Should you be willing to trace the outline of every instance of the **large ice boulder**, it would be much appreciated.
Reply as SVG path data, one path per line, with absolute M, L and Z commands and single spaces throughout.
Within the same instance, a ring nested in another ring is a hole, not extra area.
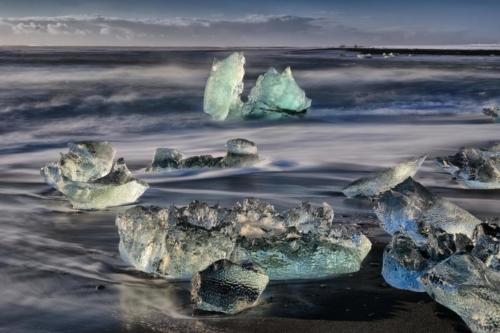
M 447 307 L 457 313 L 465 322 L 473 332 L 484 333 L 500 332 L 500 274 L 488 268 L 482 261 L 475 257 L 468 254 L 456 254 L 438 264 L 428 271 L 422 278 L 422 282 L 428 294 L 439 303 Z
M 380 196 L 375 203 L 375 212 L 383 228 L 390 234 L 394 234 L 398 232 L 404 233 L 411 237 L 415 242 L 425 242 L 430 232 L 431 228 L 438 228 L 450 234 L 462 234 L 472 238 L 475 227 L 482 222 L 465 210 L 449 201 L 432 193 L 423 186 L 411 178 L 407 178 L 405 181 Z
M 500 120 L 500 107 L 496 106 L 494 107 L 489 107 L 483 108 L 483 113 L 487 116 L 491 117 L 492 120 L 496 122 L 499 122 Z
M 205 88 L 204 99 L 204 112 L 210 115 L 214 120 L 237 119 L 253 119 L 257 118 L 276 119 L 303 115 L 311 105 L 311 101 L 296 82 L 289 67 L 280 74 L 276 69 L 272 68 L 263 75 L 259 76 L 255 85 L 250 92 L 247 103 L 243 103 L 240 96 L 243 90 L 243 83 L 245 58 L 242 53 L 236 52 L 222 60 L 214 62 Z
M 216 206 L 210 206 L 205 203 L 194 202 L 185 207 L 163 209 L 155 207 L 136 207 L 118 215 L 116 222 L 120 236 L 120 251 L 124 260 L 140 270 L 177 278 L 186 278 L 199 271 L 211 263 L 220 259 L 229 259 L 235 263 L 250 261 L 260 266 L 273 279 L 293 279 L 316 278 L 357 271 L 371 248 L 371 241 L 353 225 L 345 225 L 333 223 L 333 210 L 327 203 L 317 208 L 304 202 L 300 207 L 281 212 L 276 211 L 273 205 L 256 199 L 246 199 L 241 203 L 237 203 L 231 208 L 227 209 Z
M 226 58 L 219 61 L 215 60 L 211 68 L 210 74 L 205 87 L 204 98 L 204 112 L 210 115 L 217 120 L 225 120 L 232 113 L 239 115 L 242 105 L 240 97 L 243 90 L 243 79 L 245 72 L 244 68 L 245 60 L 243 53 L 235 52 Z
M 49 163 L 40 170 L 45 182 L 66 196 L 75 209 L 103 209 L 108 207 L 129 204 L 134 202 L 149 188 L 148 184 L 134 177 L 127 167 L 122 157 L 113 163 L 115 152 L 113 147 L 106 142 L 85 142 L 81 143 L 70 144 L 70 152 L 62 155 L 59 162 Z
M 260 296 L 269 282 L 269 278 L 263 270 L 255 264 L 248 262 L 237 264 L 230 261 L 222 259 L 213 263 L 193 276 L 192 283 L 191 296 L 195 308 L 200 310 L 233 314 L 240 312 L 257 304 Z
M 373 197 L 391 189 L 405 180 L 409 177 L 414 177 L 418 170 L 426 158 L 426 156 L 408 160 L 400 163 L 393 167 L 385 169 L 367 177 L 361 178 L 351 183 L 344 188 L 343 194 L 348 197 Z
M 248 97 L 248 101 L 243 109 L 243 114 L 245 118 L 257 118 L 276 119 L 303 114 L 311 105 L 311 101 L 297 84 L 292 74 L 290 67 L 287 67 L 281 74 L 274 68 L 269 69 L 267 73 L 259 76 Z

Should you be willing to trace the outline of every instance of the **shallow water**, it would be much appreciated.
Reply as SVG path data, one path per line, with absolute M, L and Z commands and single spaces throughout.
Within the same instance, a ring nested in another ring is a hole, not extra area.
M 272 65 L 281 69 L 291 65 L 296 79 L 314 101 L 310 112 L 302 119 L 278 122 L 213 122 L 201 111 L 203 88 L 212 59 L 230 54 L 228 50 L 188 49 L 92 49 L 0 48 L 0 283 L 0 331 L 13 332 L 215 331 L 322 331 L 335 329 L 341 331 L 386 331 L 395 325 L 406 331 L 453 331 L 466 329 L 458 317 L 425 295 L 387 288 L 380 276 L 381 250 L 389 238 L 377 227 L 369 202 L 344 198 L 340 191 L 350 180 L 415 155 L 430 155 L 416 179 L 485 220 L 500 216 L 500 191 L 466 190 L 441 171 L 432 158 L 453 153 L 463 145 L 487 145 L 500 139 L 499 127 L 481 114 L 482 107 L 500 102 L 500 57 L 403 56 L 389 59 L 356 59 L 354 55 L 328 51 L 308 52 L 288 49 L 246 50 L 247 63 L 246 92 L 253 86 L 257 75 Z M 189 283 L 171 282 L 134 271 L 120 260 L 114 216 L 126 206 L 97 212 L 75 212 L 63 197 L 43 183 L 38 170 L 45 162 L 55 160 L 68 142 L 87 139 L 111 141 L 136 175 L 152 186 L 140 200 L 140 204 L 183 205 L 194 199 L 228 205 L 249 196 L 267 199 L 280 208 L 291 207 L 306 199 L 316 204 L 326 201 L 334 207 L 337 221 L 362 224 L 375 246 L 359 273 L 318 281 L 272 283 L 265 292 L 262 305 L 233 317 L 193 313 L 189 303 Z M 199 170 L 152 174 L 144 173 L 156 147 L 174 147 L 188 154 L 223 154 L 226 139 L 243 137 L 257 142 L 262 161 L 252 169 Z

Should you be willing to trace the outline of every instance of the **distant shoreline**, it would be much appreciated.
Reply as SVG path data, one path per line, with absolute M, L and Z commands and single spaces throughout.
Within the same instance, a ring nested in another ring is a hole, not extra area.
M 175 50 L 203 50 L 207 51 L 214 50 L 261 50 L 284 49 L 295 50 L 303 52 L 334 51 L 354 52 L 364 54 L 379 55 L 391 53 L 395 55 L 446 55 L 469 56 L 500 56 L 500 48 L 496 49 L 480 48 L 471 48 L 469 49 L 456 47 L 458 48 L 445 47 L 441 48 L 435 47 L 428 47 L 424 48 L 414 47 L 337 47 L 301 47 L 279 46 L 268 47 L 266 46 L 226 46 L 228 47 L 220 46 L 124 46 L 84 45 L 69 45 L 65 46 L 49 45 L 45 46 L 39 45 L 0 45 L 0 50 L 5 49 L 103 49 L 125 49 L 150 50 L 154 49 Z

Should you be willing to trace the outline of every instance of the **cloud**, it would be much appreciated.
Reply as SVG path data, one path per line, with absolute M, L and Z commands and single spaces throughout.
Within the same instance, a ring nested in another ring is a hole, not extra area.
M 398 44 L 414 45 L 423 44 L 452 44 L 489 43 L 495 41 L 481 40 L 462 31 L 433 31 L 422 29 L 409 31 L 398 27 L 391 27 L 375 29 L 362 28 L 345 24 L 334 17 L 318 17 L 283 15 L 249 15 L 231 19 L 220 17 L 203 18 L 193 17 L 132 19 L 108 16 L 97 16 L 81 15 L 75 16 L 4 18 L 0 18 L 0 39 L 4 44 L 73 45 L 126 45 L 137 46 L 141 45 L 168 46 L 327 46 L 343 44 L 361 44 L 365 45 Z

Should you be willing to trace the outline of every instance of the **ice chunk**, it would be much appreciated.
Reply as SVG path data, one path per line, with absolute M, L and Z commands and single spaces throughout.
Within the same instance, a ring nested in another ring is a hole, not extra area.
M 231 257 L 232 261 L 241 261 L 248 260 L 256 263 L 264 269 L 272 280 L 320 278 L 340 274 L 355 272 L 359 270 L 362 262 L 372 247 L 368 238 L 352 226 L 340 225 L 333 225 L 327 234 L 314 233 L 300 234 L 292 229 L 282 234 L 274 237 L 248 238 L 244 237 L 239 240 Z
M 194 202 L 186 207 L 165 209 L 155 208 L 135 207 L 117 217 L 117 224 L 120 235 L 120 248 L 123 258 L 132 265 L 141 270 L 179 278 L 185 278 L 205 267 L 210 263 L 220 259 L 229 259 L 235 262 L 252 261 L 262 267 L 272 279 L 318 278 L 337 274 L 357 271 L 371 247 L 371 241 L 353 226 L 332 224 L 333 210 L 327 203 L 315 209 L 305 203 L 300 207 L 279 214 L 271 204 L 255 199 L 246 199 L 241 203 L 237 203 L 230 209 Z
M 415 244 L 411 238 L 403 234 L 398 233 L 393 236 L 390 244 L 387 245 L 383 254 L 383 262 L 382 275 L 387 283 L 395 288 L 421 292 L 425 291 L 420 279 L 429 267 L 436 263 L 428 259 L 428 255 L 425 249 Z
M 496 121 L 496 122 L 500 121 L 499 114 L 500 116 L 500 107 L 496 106 L 498 107 L 489 107 L 483 108 L 483 113 L 488 116 L 492 118 L 492 120 Z
M 272 119 L 293 116 L 303 114 L 311 105 L 311 100 L 307 98 L 304 91 L 299 87 L 294 78 L 290 67 L 287 67 L 281 74 L 274 68 L 269 69 L 267 73 L 258 77 L 256 84 L 252 89 L 249 95 L 248 100 L 243 109 L 243 114 L 245 118 L 265 118 Z
M 127 168 L 123 159 L 120 159 L 113 165 L 115 150 L 108 142 L 82 142 L 73 144 L 69 143 L 70 152 L 62 155 L 60 161 L 48 164 L 39 170 L 47 183 L 65 195 L 70 201 L 75 209 L 102 209 L 107 207 L 128 204 L 136 201 L 148 187 L 146 183 L 135 178 Z
M 86 141 L 88 142 L 69 143 L 69 152 L 65 154 L 61 154 L 59 165 L 63 176 L 73 181 L 88 182 L 103 177 L 111 171 L 116 151 L 108 142 L 98 142 Z
M 260 296 L 269 282 L 269 278 L 261 268 L 251 263 L 236 264 L 228 260 L 219 260 L 195 275 L 192 280 L 192 287 L 191 292 L 192 300 L 196 309 L 207 311 L 220 312 L 228 314 L 234 314 L 256 305 Z
M 463 234 L 472 239 L 474 228 L 482 222 L 465 210 L 445 199 L 437 196 L 433 194 L 423 186 L 409 177 L 407 180 L 386 192 L 376 200 L 375 212 L 384 230 L 391 234 L 398 232 L 404 233 L 411 237 L 415 242 L 426 242 L 426 238 L 429 234 L 431 228 L 438 228 L 450 234 Z
M 237 139 L 232 139 L 227 141 L 225 147 L 226 145 L 227 152 L 228 154 L 241 155 L 256 155 L 257 153 L 257 147 L 255 143 L 249 140 L 241 138 L 235 138 Z
M 242 104 L 240 97 L 243 90 L 243 83 L 245 58 L 242 53 L 236 52 L 221 61 L 214 61 L 208 80 L 205 87 L 204 98 L 204 112 L 210 115 L 217 120 L 224 120 L 232 113 L 239 115 Z
M 500 188 L 500 154 L 496 145 L 488 149 L 464 148 L 454 155 L 443 158 L 438 158 L 437 160 L 444 170 L 470 188 L 485 189 L 495 189 Z
M 228 140 L 226 146 L 227 152 L 224 157 L 215 157 L 211 155 L 203 155 L 184 158 L 182 154 L 175 149 L 165 148 L 158 148 L 153 159 L 152 165 L 145 170 L 151 172 L 175 169 L 198 168 L 220 168 L 245 167 L 253 165 L 260 160 L 257 151 L 257 145 L 252 141 L 240 138 Z
M 456 312 L 465 322 L 473 332 L 486 332 L 491 333 L 500 331 L 500 274 L 487 268 L 485 264 L 478 259 L 468 254 L 456 254 L 438 264 L 428 271 L 422 278 L 422 282 L 428 294 L 438 302 Z
M 500 226 L 492 223 L 484 223 L 476 226 L 474 231 L 473 240 L 475 245 L 471 253 L 474 256 L 481 260 L 490 268 L 499 272 L 500 272 Z
M 218 207 L 207 207 L 196 202 L 185 208 L 178 209 L 174 207 L 167 208 L 137 206 L 117 215 L 116 223 L 120 237 L 119 249 L 123 260 L 141 271 L 158 274 L 174 278 L 189 278 L 195 273 L 203 269 L 213 262 L 222 259 L 229 258 L 234 246 L 235 241 L 228 229 L 214 220 L 215 216 L 224 212 L 215 212 Z
M 164 148 L 157 148 L 155 154 L 153 158 L 152 164 L 148 171 L 152 171 L 160 169 L 177 169 L 181 166 L 181 162 L 183 158 L 183 154 L 176 149 Z
M 353 182 L 343 189 L 343 193 L 348 197 L 355 197 L 359 196 L 366 197 L 372 197 L 389 190 L 402 182 L 408 178 L 414 176 L 424 161 L 426 156 L 416 158 L 406 161 L 399 164 L 394 167 L 375 173 L 374 175 L 359 179 Z
M 441 229 L 435 228 L 431 228 L 426 243 L 416 243 L 412 238 L 405 234 L 397 232 L 384 250 L 382 274 L 387 283 L 396 288 L 414 291 L 425 291 L 420 279 L 426 271 L 441 261 L 456 253 L 470 252 L 472 247 L 472 243 L 470 239 L 464 235 L 460 234 L 453 235 L 447 233 Z
M 44 176 L 47 182 L 67 197 L 75 209 L 103 209 L 109 207 L 133 203 L 142 195 L 149 186 L 144 182 L 135 178 L 127 168 L 123 159 L 119 159 L 109 174 L 94 181 L 86 182 L 73 181 L 63 176 L 59 165 L 52 163 L 42 168 L 41 172 Z

